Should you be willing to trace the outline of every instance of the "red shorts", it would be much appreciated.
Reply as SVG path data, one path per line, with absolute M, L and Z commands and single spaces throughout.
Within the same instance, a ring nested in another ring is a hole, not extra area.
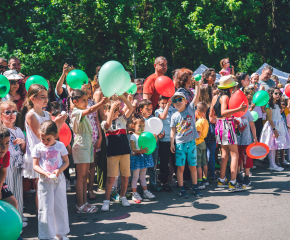
M 238 145 L 239 158 L 238 162 L 238 166 L 240 166 L 242 161 L 243 161 L 243 167 L 246 168 L 252 168 L 253 166 L 253 159 L 247 156 L 246 151 L 246 150 L 248 146 L 246 145 Z

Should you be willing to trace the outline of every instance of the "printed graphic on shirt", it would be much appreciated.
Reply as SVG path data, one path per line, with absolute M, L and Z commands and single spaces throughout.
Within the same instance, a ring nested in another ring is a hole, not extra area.
M 16 138 L 16 137 L 11 134 L 10 139 L 10 146 L 14 146 L 13 147 L 16 152 L 20 150 L 18 149 L 20 149 L 18 144 L 14 145 L 13 142 Z
M 48 151 L 44 154 L 46 154 L 44 164 L 48 172 L 49 170 L 50 172 L 56 170 L 58 167 L 58 163 L 57 159 L 58 151 L 54 150 L 50 151 Z
M 187 135 L 191 133 L 192 132 L 191 129 L 191 123 L 192 117 L 191 115 L 187 115 L 186 118 L 184 118 L 180 121 L 177 123 L 176 128 L 177 132 L 183 135 Z
M 239 136 L 242 132 L 244 132 L 247 127 L 247 124 L 246 123 L 242 123 L 239 121 L 235 119 L 234 122 L 235 127 L 237 135 Z M 245 117 L 241 117 L 241 119 L 248 119 Z

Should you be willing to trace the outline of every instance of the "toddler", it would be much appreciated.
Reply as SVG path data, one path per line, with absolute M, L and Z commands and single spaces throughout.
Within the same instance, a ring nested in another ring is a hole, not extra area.
M 221 76 L 226 76 L 232 74 L 230 75 L 235 75 L 234 68 L 233 64 L 231 67 L 233 68 L 230 68 L 230 63 L 228 58 L 224 58 L 226 59 L 223 59 L 220 61 L 220 65 L 222 69 L 221 70 L 219 73 Z
M 39 203 L 38 216 L 38 239 L 51 239 L 57 237 L 62 240 L 70 239 L 66 235 L 70 231 L 67 205 L 66 186 L 65 178 L 63 172 L 69 165 L 68 152 L 64 144 L 55 140 L 58 136 L 58 128 L 54 121 L 49 120 L 43 122 L 40 126 L 39 132 L 41 140 L 34 148 L 32 152 L 34 170 L 39 173 L 38 190 Z

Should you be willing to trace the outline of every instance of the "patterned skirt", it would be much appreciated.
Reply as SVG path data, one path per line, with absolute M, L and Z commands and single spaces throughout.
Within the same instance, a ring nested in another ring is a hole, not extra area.
M 153 167 L 154 165 L 152 154 L 139 154 L 141 155 L 136 155 L 130 156 L 130 170 L 142 169 L 144 168 Z
M 218 119 L 215 126 L 216 140 L 217 143 L 223 145 L 230 145 L 237 144 L 237 138 L 234 129 L 233 119 L 229 119 L 228 118 L 224 119 Z

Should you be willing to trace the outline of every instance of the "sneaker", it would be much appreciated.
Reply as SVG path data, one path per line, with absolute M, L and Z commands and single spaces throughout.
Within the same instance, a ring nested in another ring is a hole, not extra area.
M 153 185 L 150 189 L 154 192 L 161 192 L 162 190 L 162 188 L 161 188 L 156 185 L 154 187 Z
M 208 179 L 204 179 L 203 177 L 203 183 L 205 186 L 209 186 L 209 180 Z
M 243 185 L 244 186 L 250 186 L 251 184 L 250 179 L 248 178 L 244 178 Z
M 168 185 L 170 184 L 163 184 L 162 190 L 165 192 L 173 192 L 172 188 Z
M 245 191 L 246 189 L 244 185 L 243 187 L 243 185 L 236 182 L 237 183 L 233 184 L 230 182 L 227 184 L 229 185 L 229 189 L 227 189 L 231 192 Z
M 198 189 L 200 188 L 194 188 L 193 190 L 193 194 L 198 197 L 202 197 L 202 194 L 200 190 Z
M 290 163 L 286 161 L 285 161 L 281 163 L 283 164 L 282 165 L 286 167 L 290 166 Z
M 258 167 L 254 166 L 250 169 L 256 169 Z
M 155 197 L 155 195 L 153 195 L 150 191 L 146 190 L 143 192 L 143 198 L 152 199 L 156 198 Z
M 22 222 L 22 226 L 23 228 L 27 226 L 29 224 L 26 222 Z
M 28 222 L 28 219 L 26 217 L 22 216 L 22 221 L 24 222 Z
M 102 211 L 104 212 L 109 211 L 110 207 L 110 200 L 104 200 L 103 203 L 101 210 Z
M 141 203 L 142 199 L 143 200 L 139 194 L 138 192 L 134 192 L 132 196 L 132 200 L 136 202 L 137 203 Z
M 132 197 L 132 193 L 131 193 L 127 191 L 126 191 L 125 195 L 127 199 L 128 198 Z
M 119 202 L 120 198 L 120 196 L 117 189 L 116 188 L 111 192 L 110 199 L 116 202 Z
M 178 193 L 181 198 L 188 198 L 189 197 L 188 194 L 187 194 L 185 189 L 183 185 L 182 187 L 179 187 Z
M 127 199 L 126 196 L 122 196 L 124 197 L 120 197 L 120 203 L 123 205 L 121 206 L 128 207 L 130 206 L 130 204 Z
M 205 189 L 205 185 L 202 183 L 204 182 L 198 181 L 198 189 Z M 194 189 L 193 188 L 193 190 L 194 190 Z
M 70 182 L 69 180 L 66 180 L 66 191 L 71 191 L 71 187 Z
M 221 183 L 220 178 L 218 178 L 218 182 L 217 187 L 222 188 L 230 187 L 229 186 L 226 178 L 224 182 L 222 182 Z
M 278 171 L 279 172 L 284 170 L 285 169 L 276 165 L 273 167 L 269 167 L 269 170 L 272 171 Z

